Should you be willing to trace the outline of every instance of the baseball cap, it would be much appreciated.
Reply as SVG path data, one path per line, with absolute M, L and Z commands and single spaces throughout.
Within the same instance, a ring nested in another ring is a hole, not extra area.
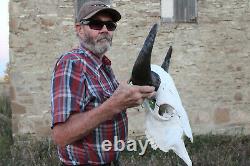
M 104 2 L 98 1 L 91 1 L 84 3 L 80 9 L 76 20 L 78 22 L 83 19 L 88 19 L 99 13 L 105 13 L 109 14 L 114 22 L 116 22 L 120 20 L 121 18 L 121 14 L 116 10 L 110 7 L 106 4 Z

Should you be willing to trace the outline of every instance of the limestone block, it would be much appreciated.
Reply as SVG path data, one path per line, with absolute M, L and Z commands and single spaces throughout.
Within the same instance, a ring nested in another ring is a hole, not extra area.
M 230 112 L 228 111 L 231 111 L 227 108 L 224 108 L 220 107 L 216 109 L 214 113 L 214 121 L 216 124 L 220 124 L 229 122 L 230 120 Z
M 152 63 L 161 64 L 168 46 L 173 45 L 173 55 L 171 60 L 170 71 L 191 121 L 193 131 L 198 134 L 204 134 L 210 132 L 226 132 L 232 128 L 234 132 L 242 128 L 250 133 L 249 117 L 250 85 L 249 68 L 250 52 L 250 14 L 248 1 L 222 0 L 213 1 L 198 1 L 198 24 L 164 23 L 162 21 L 155 43 L 152 55 Z M 58 1 L 43 0 L 31 1 L 10 0 L 10 46 L 11 68 L 10 76 L 11 84 L 12 107 L 14 108 L 13 115 L 14 133 L 23 133 L 27 132 L 49 134 L 49 130 L 50 112 L 43 113 L 43 110 L 50 110 L 50 85 L 51 73 L 56 60 L 62 53 L 78 45 L 74 30 L 74 1 L 70 0 Z M 117 30 L 114 34 L 112 50 L 106 54 L 112 61 L 112 66 L 119 81 L 127 81 L 131 74 L 131 69 L 151 25 L 156 22 L 160 22 L 160 0 L 154 0 L 114 0 L 113 2 L 122 15 L 122 19 L 118 23 Z M 129 130 L 131 135 L 143 133 L 143 113 L 132 109 L 129 113 Z M 25 91 L 31 95 L 25 95 Z M 46 119 L 44 124 L 43 118 Z
M 19 103 L 16 101 L 11 101 L 11 109 L 13 114 L 22 114 L 26 113 L 26 109 L 25 106 L 20 103 Z

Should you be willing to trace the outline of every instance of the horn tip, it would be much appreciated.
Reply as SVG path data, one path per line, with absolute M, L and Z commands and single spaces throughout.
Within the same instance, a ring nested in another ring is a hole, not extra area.
M 157 24 L 156 22 L 153 26 L 154 29 L 158 30 L 159 26 L 158 22 Z

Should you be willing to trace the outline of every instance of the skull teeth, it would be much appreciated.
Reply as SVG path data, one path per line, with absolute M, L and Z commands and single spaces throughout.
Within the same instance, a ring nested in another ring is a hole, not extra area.
M 155 149 L 159 148 L 154 139 L 147 131 L 147 129 L 145 132 L 147 140 L 148 140 L 150 145 L 151 145 L 152 149 L 157 150 Z

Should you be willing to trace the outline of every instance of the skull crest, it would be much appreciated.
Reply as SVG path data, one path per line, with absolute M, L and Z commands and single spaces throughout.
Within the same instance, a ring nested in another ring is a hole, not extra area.
M 191 161 L 184 144 L 183 137 L 185 134 L 193 143 L 193 138 L 192 133 L 187 114 L 183 106 L 179 95 L 172 78 L 168 72 L 169 65 L 172 52 L 172 47 L 170 47 L 163 63 L 161 66 L 155 65 L 151 65 L 151 54 L 153 47 L 154 41 L 158 30 L 158 26 L 156 23 L 151 29 L 138 56 L 133 68 L 132 72 L 131 81 L 134 85 L 150 85 L 155 87 L 156 91 L 156 96 L 152 99 L 146 99 L 143 104 L 146 110 L 146 118 L 145 125 L 146 129 L 145 133 L 147 138 L 153 149 L 159 149 L 165 152 L 172 150 L 181 158 L 185 161 L 188 166 L 192 165 Z

